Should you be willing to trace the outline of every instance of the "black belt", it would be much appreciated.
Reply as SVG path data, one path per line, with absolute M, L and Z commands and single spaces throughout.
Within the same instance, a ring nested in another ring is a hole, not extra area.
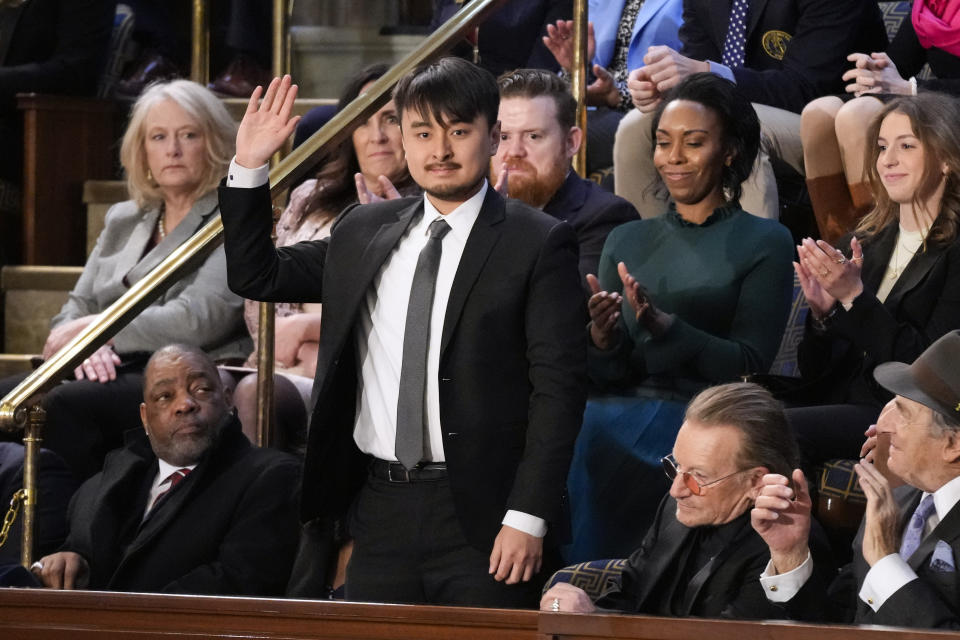
M 400 462 L 392 462 L 374 458 L 370 465 L 371 475 L 379 479 L 395 483 L 425 482 L 441 480 L 447 478 L 447 468 L 445 463 L 420 462 L 413 469 L 407 470 Z

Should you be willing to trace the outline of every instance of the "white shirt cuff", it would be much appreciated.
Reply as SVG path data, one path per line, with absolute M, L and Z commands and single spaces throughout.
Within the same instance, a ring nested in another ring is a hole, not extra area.
M 540 538 L 544 537 L 547 531 L 547 525 L 545 520 L 541 518 L 522 512 L 514 510 L 508 510 L 502 521 L 502 525 L 506 525 L 532 536 Z
M 718 75 L 736 84 L 736 80 L 732 70 L 728 67 L 720 63 L 709 60 L 707 62 L 711 73 Z
M 893 553 L 879 560 L 866 574 L 863 585 L 858 595 L 874 612 L 878 611 L 885 601 L 901 588 L 918 577 L 905 560 L 898 553 Z
M 269 164 L 265 164 L 259 167 L 251 169 L 238 164 L 235 155 L 230 164 L 226 184 L 227 187 L 248 188 L 253 188 L 258 187 L 267 183 L 269 179 Z
M 778 574 L 773 574 L 772 559 L 768 564 L 759 579 L 765 595 L 769 601 L 778 603 L 787 602 L 795 596 L 811 576 L 813 569 L 812 557 L 810 551 L 802 564 L 789 572 Z

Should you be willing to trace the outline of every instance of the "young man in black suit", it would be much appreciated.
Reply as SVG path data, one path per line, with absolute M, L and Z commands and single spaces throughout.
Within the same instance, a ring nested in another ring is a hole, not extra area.
M 290 118 L 296 91 L 288 77 L 273 80 L 258 108 L 259 89 L 254 92 L 238 133 L 237 154 L 221 196 L 230 287 L 252 299 L 323 302 L 323 318 L 303 487 L 302 520 L 342 516 L 352 504 L 348 525 L 354 544 L 345 587 L 348 599 L 522 607 L 536 601 L 547 533 L 556 534 L 561 518 L 565 479 L 585 400 L 585 304 L 578 280 L 576 238 L 569 225 L 517 202 L 504 200 L 487 183 L 486 172 L 500 139 L 497 84 L 490 74 L 462 60 L 446 57 L 403 78 L 394 90 L 409 171 L 426 196 L 374 203 L 345 210 L 328 239 L 275 249 L 270 242 L 270 208 L 266 161 L 292 132 L 298 118 Z

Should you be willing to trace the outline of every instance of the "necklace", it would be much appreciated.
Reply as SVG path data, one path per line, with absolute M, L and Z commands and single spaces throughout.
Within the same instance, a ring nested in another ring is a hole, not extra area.
M 165 240 L 166 235 L 164 222 L 165 220 L 165 212 L 162 208 L 159 217 L 158 215 L 157 230 L 161 241 Z
M 904 268 L 908 265 L 918 249 L 919 245 L 911 250 L 905 243 L 911 238 L 906 238 L 902 230 L 898 237 L 892 261 L 889 267 L 888 277 L 894 280 L 898 279 Z M 908 254 L 906 259 L 903 264 L 900 264 L 900 253 L 901 245 L 903 245 L 904 252 Z

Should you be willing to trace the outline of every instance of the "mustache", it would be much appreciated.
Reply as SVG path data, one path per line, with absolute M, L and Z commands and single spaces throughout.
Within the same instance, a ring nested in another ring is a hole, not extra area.
M 503 163 L 502 167 L 511 170 L 523 170 L 529 172 L 536 172 L 536 168 L 528 161 L 521 159 L 511 159 L 513 160 L 508 160 Z
M 442 170 L 453 170 L 460 169 L 461 165 L 454 163 L 433 163 L 425 166 L 426 171 L 430 171 L 439 169 Z

